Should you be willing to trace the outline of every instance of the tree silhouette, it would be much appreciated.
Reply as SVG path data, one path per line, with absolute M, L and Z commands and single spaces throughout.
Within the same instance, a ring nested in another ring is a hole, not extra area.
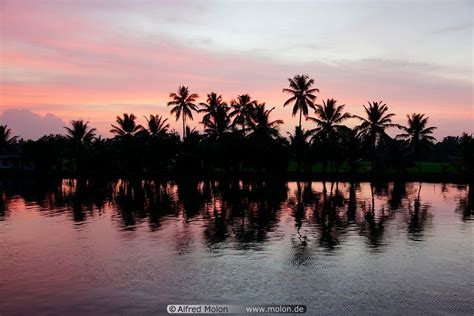
M 133 114 L 128 114 L 124 113 L 122 117 L 118 116 L 116 117 L 116 121 L 118 125 L 112 125 L 111 124 L 112 128 L 110 132 L 117 135 L 118 136 L 133 136 L 142 131 L 143 131 L 143 127 L 141 125 L 137 125 L 135 121 L 137 117 Z
M 147 121 L 148 128 L 147 132 L 153 137 L 162 137 L 166 135 L 168 131 L 169 126 L 170 125 L 165 122 L 169 120 L 160 115 L 154 115 L 150 114 L 148 118 L 144 117 Z
M 318 117 L 308 117 L 308 119 L 316 123 L 317 127 L 312 130 L 315 136 L 327 139 L 336 135 L 340 133 L 342 128 L 346 127 L 340 123 L 352 116 L 348 113 L 344 113 L 343 110 L 346 105 L 336 105 L 337 101 L 333 99 L 327 99 L 327 101 L 323 101 L 323 105 L 316 105 L 315 113 Z
M 257 100 L 251 100 L 251 97 L 247 94 L 242 95 L 238 95 L 236 100 L 231 100 L 231 105 L 233 109 L 229 115 L 234 118 L 232 124 L 233 126 L 242 125 L 242 134 L 245 135 L 246 130 L 246 126 L 248 126 L 252 118 L 251 117 L 253 110 L 257 103 Z
M 291 152 L 297 163 L 297 173 L 299 174 L 301 171 L 301 167 L 304 161 L 306 161 L 309 157 L 309 145 L 308 141 L 312 135 L 312 131 L 302 129 L 296 125 L 294 134 L 289 133 L 290 147 Z
M 396 173 L 398 175 L 403 172 L 406 172 L 407 168 L 413 165 L 413 161 L 410 153 L 410 149 L 409 145 L 406 141 L 398 139 L 394 139 L 393 141 L 389 142 L 385 152 L 386 158 L 388 164 Z
M 210 92 L 212 93 L 207 94 L 207 103 L 202 102 L 198 104 L 202 107 L 202 108 L 197 111 L 200 113 L 205 113 L 203 117 L 203 122 L 207 120 L 216 115 L 215 113 L 219 107 L 227 107 L 227 103 L 223 102 L 222 97 L 221 95 L 218 95 L 214 92 Z
M 271 113 L 275 108 L 269 110 L 265 109 L 265 103 L 257 104 L 254 109 L 251 113 L 251 119 L 249 122 L 251 131 L 252 129 L 251 135 L 257 135 L 261 137 L 276 138 L 279 136 L 278 126 L 284 122 L 281 120 L 277 120 L 271 121 L 269 117 Z
M 408 122 L 408 126 L 397 126 L 405 132 L 396 137 L 400 139 L 408 140 L 411 151 L 417 163 L 421 174 L 421 166 L 419 160 L 421 154 L 423 150 L 428 148 L 436 139 L 431 135 L 436 128 L 437 127 L 427 127 L 428 120 L 429 118 L 424 116 L 424 114 L 419 114 L 413 113 L 411 116 L 407 114 Z
M 0 149 L 5 149 L 13 143 L 15 142 L 18 137 L 19 136 L 11 136 L 11 129 L 8 128 L 7 125 L 0 125 Z
M 474 158 L 474 139 L 472 135 L 468 135 L 467 133 L 463 133 L 459 141 L 459 146 L 458 144 L 459 149 L 460 159 L 462 164 L 463 170 L 468 176 L 470 180 L 470 185 L 474 185 L 474 162 L 473 164 Z
M 391 113 L 387 113 L 388 107 L 380 101 L 378 102 L 369 102 L 368 107 L 364 106 L 366 117 L 355 115 L 354 116 L 363 122 L 357 127 L 363 140 L 370 147 L 372 159 L 372 171 L 374 171 L 374 165 L 376 157 L 376 150 L 378 145 L 390 139 L 390 136 L 386 134 L 385 130 L 390 127 L 397 127 L 397 124 L 393 124 L 391 119 L 395 114 Z
M 341 140 L 343 149 L 343 155 L 346 159 L 349 169 L 349 174 L 354 175 L 359 167 L 359 164 L 362 160 L 362 141 L 357 129 L 355 128 L 352 129 L 348 127 L 342 128 L 342 136 Z
M 189 136 L 189 140 L 188 137 L 186 140 L 186 142 L 191 143 L 197 143 L 201 141 L 202 135 L 197 131 L 193 127 L 192 129 L 188 126 L 186 126 L 186 133 L 187 137 Z
M 93 174 L 100 171 L 114 176 L 159 175 L 170 176 L 207 175 L 238 178 L 256 175 L 283 177 L 289 170 L 293 176 L 296 168 L 299 176 L 326 176 L 326 168 L 331 168 L 331 176 L 338 178 L 340 169 L 348 177 L 365 177 L 370 168 L 358 168 L 370 160 L 372 175 L 393 176 L 400 179 L 412 175 L 415 158 L 420 170 L 421 160 L 425 159 L 435 166 L 430 173 L 433 177 L 451 176 L 469 180 L 474 172 L 472 162 L 474 143 L 472 136 L 446 137 L 443 141 L 433 144 L 433 152 L 428 155 L 423 150 L 436 140 L 432 135 L 435 128 L 428 126 L 430 120 L 425 115 L 416 113 L 409 115 L 406 128 L 392 122 L 394 115 L 383 102 L 370 102 L 364 106 L 365 112 L 359 116 L 351 116 L 344 106 L 331 97 L 315 103 L 318 89 L 314 87 L 314 80 L 303 74 L 289 78 L 289 87 L 282 90 L 291 96 L 284 104 L 291 104 L 293 116 L 300 115 L 293 133 L 282 137 L 279 133 L 279 128 L 283 121 L 271 117 L 274 108 L 254 100 L 247 94 L 239 95 L 229 103 L 224 102 L 222 95 L 214 92 L 208 92 L 206 102 L 197 103 L 198 95 L 190 92 L 188 87 L 179 85 L 177 93 L 171 93 L 168 104 L 172 116 L 183 123 L 182 134 L 170 129 L 169 119 L 164 116 L 151 114 L 145 117 L 147 124 L 140 126 L 134 114 L 125 113 L 117 117 L 110 130 L 114 138 L 95 137 L 96 131 L 86 120 L 72 120 L 65 128 L 65 135 L 48 135 L 38 140 L 16 141 L 8 127 L 0 124 L 0 152 L 12 153 L 15 160 L 21 159 L 38 171 L 54 173 L 69 172 Z M 204 132 L 198 133 L 185 123 L 188 118 L 193 119 L 194 111 L 201 113 Z M 389 127 L 399 127 L 402 131 L 394 140 L 387 133 Z M 359 118 L 358 126 L 352 129 L 345 125 L 350 117 Z M 301 127 L 303 114 L 311 125 L 307 131 Z
M 208 118 L 202 122 L 205 127 L 205 131 L 211 138 L 217 139 L 221 137 L 229 131 L 231 124 L 231 120 L 228 114 L 229 108 L 226 106 L 220 106 L 211 117 Z
M 195 103 L 199 95 L 195 93 L 190 93 L 188 86 L 178 86 L 178 93 L 170 93 L 170 97 L 172 100 L 168 102 L 168 106 L 175 106 L 171 110 L 170 114 L 175 114 L 176 118 L 176 122 L 182 116 L 183 137 L 183 141 L 186 137 L 186 117 L 193 119 L 192 111 L 197 111 L 197 107 Z
M 213 92 L 208 94 L 207 103 L 199 103 L 203 108 L 197 112 L 205 113 L 203 117 L 202 123 L 205 128 L 205 132 L 212 138 L 216 139 L 222 137 L 230 128 L 230 121 L 231 121 L 228 111 L 229 113 L 230 108 L 226 103 L 222 101 L 222 96 Z
M 71 127 L 64 127 L 67 131 L 67 137 L 75 142 L 82 144 L 88 144 L 94 139 L 96 130 L 97 129 L 88 127 L 89 122 L 85 122 L 82 120 L 70 120 Z
M 292 112 L 292 116 L 295 116 L 298 111 L 300 112 L 299 119 L 299 126 L 301 130 L 301 124 L 302 114 L 307 117 L 309 108 L 315 109 L 314 101 L 316 100 L 316 95 L 314 95 L 315 92 L 319 92 L 319 89 L 310 87 L 314 84 L 314 79 L 310 79 L 307 75 L 295 75 L 294 78 L 288 78 L 289 82 L 289 88 L 284 88 L 282 92 L 288 93 L 292 95 L 289 99 L 285 101 L 284 106 L 294 102 L 294 104 Z
M 347 127 L 341 124 L 341 123 L 352 116 L 348 113 L 343 112 L 345 105 L 336 105 L 337 101 L 334 99 L 327 99 L 327 101 L 323 101 L 323 105 L 316 105 L 315 113 L 318 117 L 308 117 L 308 120 L 315 122 L 318 126 L 310 132 L 313 134 L 313 142 L 316 138 L 325 149 L 322 154 L 323 162 L 323 173 L 325 173 L 328 156 L 336 154 L 337 150 L 336 149 L 338 142 L 342 135 L 342 131 Z

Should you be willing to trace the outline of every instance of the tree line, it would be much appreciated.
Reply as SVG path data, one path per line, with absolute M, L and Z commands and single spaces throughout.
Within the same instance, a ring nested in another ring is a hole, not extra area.
M 460 174 L 473 176 L 474 142 L 472 135 L 464 134 L 460 137 L 447 137 L 439 143 L 432 135 L 436 127 L 429 125 L 429 118 L 423 113 L 408 114 L 405 126 L 393 123 L 394 115 L 383 101 L 373 101 L 363 106 L 364 114 L 360 116 L 347 113 L 344 105 L 331 98 L 317 102 L 318 89 L 314 87 L 314 80 L 306 75 L 297 75 L 288 79 L 289 86 L 281 90 L 290 96 L 282 106 L 292 106 L 292 115 L 300 117 L 293 133 L 283 135 L 278 131 L 283 120 L 272 120 L 271 115 L 274 109 L 246 94 L 240 95 L 228 103 L 223 100 L 222 96 L 214 92 L 207 94 L 206 102 L 198 102 L 199 95 L 190 91 L 187 86 L 180 86 L 176 93 L 171 93 L 169 102 L 170 114 L 182 122 L 182 137 L 169 127 L 167 117 L 151 114 L 147 117 L 145 127 L 137 123 L 137 118 L 133 113 L 117 116 L 111 127 L 112 138 L 97 137 L 96 130 L 83 120 L 73 120 L 65 129 L 66 135 L 47 135 L 35 141 L 18 139 L 6 125 L 0 125 L 0 152 L 4 154 L 14 152 L 21 155 L 22 159 L 33 163 L 36 171 L 51 173 L 103 174 L 206 175 L 240 176 L 248 174 L 279 175 L 291 174 L 306 175 L 317 173 L 323 176 L 344 174 L 352 177 L 364 172 L 374 175 L 388 174 L 403 175 L 414 169 L 423 174 L 423 161 L 444 161 L 446 168 L 452 167 Z M 186 123 L 194 119 L 193 113 L 201 113 L 204 130 L 201 134 Z M 357 118 L 360 123 L 352 129 L 344 124 L 349 118 Z M 386 132 L 390 129 L 396 129 L 400 131 L 396 137 L 392 137 Z M 302 118 L 311 123 L 311 128 L 302 128 Z

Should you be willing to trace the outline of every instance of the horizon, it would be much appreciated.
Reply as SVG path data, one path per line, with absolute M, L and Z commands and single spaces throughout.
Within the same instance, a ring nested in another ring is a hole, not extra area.
M 242 2 L 168 2 L 86 1 L 70 3 L 62 1 L 45 1 L 41 3 L 1 0 L 1 21 L 0 122 L 9 126 L 14 134 L 26 139 L 53 133 L 63 133 L 70 120 L 83 119 L 98 130 L 99 135 L 110 137 L 110 126 L 121 113 L 135 113 L 140 124 L 145 123 L 144 115 L 159 114 L 169 118 L 170 127 L 180 133 L 180 122 L 171 117 L 167 105 L 169 93 L 176 91 L 179 85 L 185 85 L 200 96 L 198 102 L 205 102 L 207 92 L 217 92 L 228 102 L 239 94 L 249 94 L 255 99 L 275 108 L 271 118 L 284 120 L 279 133 L 293 132 L 298 117 L 291 117 L 291 108 L 282 106 L 288 96 L 281 91 L 293 75 L 304 73 L 315 79 L 315 87 L 321 89 L 316 104 L 333 97 L 352 114 L 361 114 L 367 102 L 383 100 L 395 115 L 394 123 L 406 125 L 406 114 L 423 113 L 430 117 L 429 125 L 438 127 L 434 134 L 439 142 L 446 136 L 459 136 L 464 132 L 473 133 L 472 50 L 472 5 L 471 1 L 433 2 L 429 6 L 420 1 L 397 3 L 387 2 L 376 3 L 339 1 L 331 4 L 325 2 L 292 4 L 277 2 L 246 3 L 246 10 L 241 8 Z M 196 114 L 188 125 L 202 131 L 201 116 Z M 284 24 L 280 22 L 280 15 L 291 12 L 298 18 L 288 17 Z M 304 128 L 312 128 L 310 122 L 303 122 Z

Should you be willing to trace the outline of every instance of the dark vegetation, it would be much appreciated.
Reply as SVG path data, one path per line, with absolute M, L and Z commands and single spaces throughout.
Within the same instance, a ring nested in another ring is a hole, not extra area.
M 240 95 L 229 103 L 224 102 L 221 95 L 209 93 L 205 102 L 197 103 L 198 95 L 189 91 L 188 87 L 180 86 L 177 92 L 170 95 L 171 114 L 178 120 L 182 120 L 182 139 L 176 131 L 169 131 L 168 119 L 158 115 L 149 115 L 146 126 L 137 125 L 135 114 L 125 114 L 117 117 L 111 129 L 114 138 L 96 137 L 96 130 L 83 120 L 72 121 L 65 129 L 65 135 L 47 135 L 35 141 L 19 139 L 13 136 L 7 126 L 0 126 L 0 156 L 16 155 L 22 162 L 16 170 L 7 170 L 16 174 L 20 171 L 63 176 L 146 176 L 170 178 L 193 178 L 216 177 L 231 178 L 254 177 L 319 178 L 371 178 L 473 181 L 474 141 L 472 135 L 464 134 L 459 137 L 446 137 L 438 143 L 431 134 L 436 127 L 429 126 L 428 117 L 420 113 L 408 114 L 406 126 L 394 125 L 388 106 L 381 101 L 368 103 L 362 116 L 352 115 L 344 110 L 344 105 L 331 98 L 317 103 L 315 93 L 320 91 L 313 87 L 314 80 L 305 75 L 298 75 L 289 79 L 289 87 L 282 90 L 290 96 L 283 106 L 292 105 L 292 116 L 299 115 L 299 123 L 292 134 L 281 135 L 278 130 L 281 120 L 272 120 L 271 116 L 273 109 L 246 94 Z M 200 133 L 186 125 L 197 111 L 203 114 L 204 133 Z M 355 116 L 361 123 L 352 129 L 345 125 L 346 120 Z M 303 117 L 311 124 L 311 128 L 304 130 L 301 123 Z M 387 133 L 388 129 L 399 130 L 399 135 L 391 138 Z M 27 171 L 21 165 L 31 166 Z

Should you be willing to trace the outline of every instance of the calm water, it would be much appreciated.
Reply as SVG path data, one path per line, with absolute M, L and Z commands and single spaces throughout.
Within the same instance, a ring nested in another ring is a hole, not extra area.
M 215 303 L 230 304 L 307 304 L 309 314 L 373 314 L 387 313 L 474 314 L 474 284 L 473 243 L 473 195 L 467 186 L 429 183 L 383 184 L 357 183 L 226 183 L 212 182 L 184 183 L 143 181 L 83 182 L 64 180 L 56 182 L 2 181 L 0 185 L 0 314 L 60 314 L 121 313 L 164 314 L 167 304 Z

